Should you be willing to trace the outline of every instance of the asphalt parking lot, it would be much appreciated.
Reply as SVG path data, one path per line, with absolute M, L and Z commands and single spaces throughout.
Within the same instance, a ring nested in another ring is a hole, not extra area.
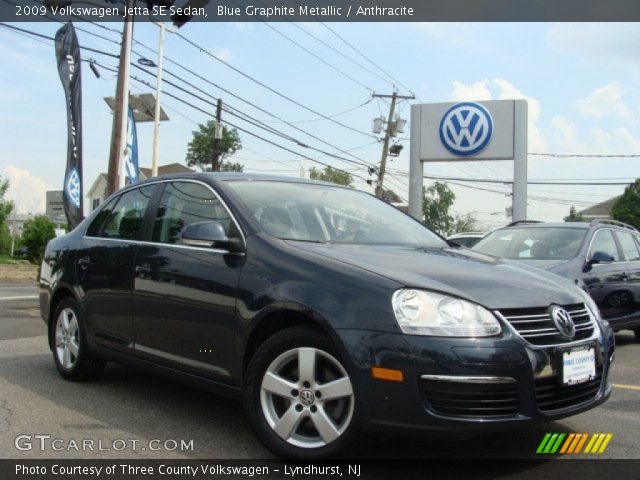
M 76 384 L 63 381 L 57 374 L 47 345 L 44 325 L 39 315 L 35 289 L 32 285 L 0 284 L 0 424 L 4 433 L 0 438 L 0 457 L 17 459 L 58 458 L 267 458 L 271 456 L 254 437 L 244 416 L 241 404 L 222 397 L 113 365 L 108 366 L 103 378 L 94 383 Z M 379 458 L 536 458 L 535 451 L 545 432 L 613 432 L 613 438 L 604 453 L 590 458 L 640 458 L 637 442 L 640 425 L 640 346 L 630 331 L 616 335 L 617 357 L 613 373 L 614 390 L 610 400 L 599 408 L 559 422 L 516 430 L 508 430 L 465 439 L 419 438 L 376 438 L 372 443 L 376 447 L 362 451 L 365 459 L 371 451 Z M 19 451 L 14 445 L 18 435 L 49 435 L 66 441 L 89 439 L 94 440 L 95 450 L 77 451 L 62 442 L 63 451 L 34 448 Z M 181 451 L 170 441 L 164 449 L 157 450 L 144 447 L 150 440 L 161 440 L 153 444 L 157 448 L 167 440 L 193 442 L 193 448 Z M 113 451 L 121 446 L 116 440 L 124 440 L 127 445 L 123 450 Z M 137 440 L 135 450 L 130 440 Z

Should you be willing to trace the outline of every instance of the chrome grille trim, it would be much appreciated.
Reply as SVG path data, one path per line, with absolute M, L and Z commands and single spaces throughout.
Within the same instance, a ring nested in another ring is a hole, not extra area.
M 521 311 L 528 311 L 528 314 L 523 314 L 513 309 L 500 310 L 495 313 L 510 326 L 513 331 L 530 344 L 538 346 L 547 346 L 577 342 L 593 338 L 596 332 L 596 327 L 594 319 L 584 304 L 576 304 L 562 307 L 570 314 L 575 326 L 575 336 L 571 339 L 562 337 L 556 327 L 546 307 L 522 309 Z

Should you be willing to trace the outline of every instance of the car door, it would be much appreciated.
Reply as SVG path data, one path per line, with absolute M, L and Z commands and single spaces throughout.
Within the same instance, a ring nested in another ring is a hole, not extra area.
M 625 263 L 622 259 L 615 239 L 611 229 L 599 229 L 594 234 L 591 240 L 585 267 L 584 282 L 588 292 L 598 305 L 604 318 L 608 319 L 623 316 L 626 308 L 622 305 L 628 293 L 627 276 Z M 601 252 L 610 256 L 614 260 L 606 262 L 589 264 L 589 260 L 593 258 L 594 252 Z
M 190 224 L 213 219 L 223 225 L 228 236 L 241 236 L 239 229 L 226 207 L 208 185 L 191 181 L 175 181 L 165 184 L 159 198 L 148 240 L 139 250 L 136 257 L 133 302 L 136 353 L 142 357 L 193 373 L 221 380 L 229 380 L 233 369 L 236 293 L 243 257 L 238 255 L 226 255 L 221 251 L 210 248 L 183 245 L 180 239 L 181 231 Z
M 618 240 L 625 264 L 625 268 L 627 276 L 627 287 L 628 295 L 621 298 L 620 307 L 626 315 L 631 315 L 640 310 L 640 250 L 634 238 L 636 236 L 630 232 L 620 230 L 616 230 L 615 234 Z
M 79 291 L 86 314 L 86 319 L 92 342 L 96 344 L 124 351 L 131 349 L 133 342 L 133 330 L 131 304 L 131 294 L 133 286 L 133 263 L 149 201 L 155 190 L 156 185 L 148 185 L 128 191 L 121 195 L 112 199 L 96 216 L 90 224 L 82 241 L 83 245 L 77 250 L 76 267 Z

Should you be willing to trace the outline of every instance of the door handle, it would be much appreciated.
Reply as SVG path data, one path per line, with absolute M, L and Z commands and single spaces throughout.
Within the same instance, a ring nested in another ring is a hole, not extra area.
M 81 269 L 86 270 L 91 263 L 90 257 L 89 256 L 85 256 L 83 257 L 78 259 L 78 265 L 79 265 Z
M 142 264 L 144 265 L 139 265 L 135 267 L 135 272 L 139 274 L 150 274 L 151 272 L 151 267 L 148 265 L 150 264 Z

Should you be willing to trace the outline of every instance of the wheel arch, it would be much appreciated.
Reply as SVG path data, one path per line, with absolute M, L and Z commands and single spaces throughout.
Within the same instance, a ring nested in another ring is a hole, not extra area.
M 262 343 L 275 334 L 285 329 L 297 326 L 308 326 L 326 335 L 334 344 L 342 356 L 344 362 L 346 353 L 344 346 L 328 322 L 320 316 L 316 315 L 309 311 L 305 311 L 288 307 L 282 307 L 270 311 L 264 314 L 260 319 L 256 321 L 248 336 L 243 348 L 241 370 L 243 381 L 248 364 L 251 359 Z
M 55 323 L 52 318 L 57 307 L 60 302 L 66 298 L 70 298 L 75 299 L 72 289 L 68 286 L 64 285 L 60 285 L 52 294 L 51 299 L 49 303 L 49 309 L 47 323 L 48 342 L 51 350 L 53 349 L 53 341 L 51 333 L 52 327 Z

